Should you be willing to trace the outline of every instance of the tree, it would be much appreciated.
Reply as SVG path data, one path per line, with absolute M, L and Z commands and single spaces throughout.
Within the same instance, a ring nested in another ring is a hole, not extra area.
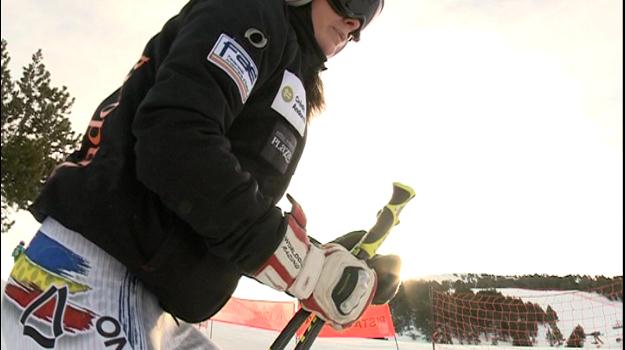
M 504 296 L 493 288 L 519 288 L 565 290 L 584 288 L 583 290 L 598 293 L 611 300 L 623 300 L 623 276 L 617 276 L 613 278 L 570 275 L 564 277 L 547 275 L 501 276 L 482 274 L 473 274 L 469 275 L 453 274 L 454 280 L 433 281 L 413 280 L 404 281 L 398 295 L 390 303 L 394 323 L 398 332 L 411 335 L 417 332 L 424 334 L 428 341 L 432 339 L 437 343 L 450 344 L 455 341 L 475 343 L 475 335 L 496 343 L 515 341 L 516 333 L 516 343 L 529 346 L 536 342 L 540 325 L 548 324 L 546 339 L 553 346 L 562 346 L 566 340 L 558 326 L 559 316 L 550 305 L 545 311 L 539 305 Z M 458 313 L 463 309 L 470 310 L 464 313 L 465 319 L 476 320 L 469 325 L 458 323 Z M 460 295 L 473 296 L 462 303 Z M 475 284 L 482 289 L 475 294 L 472 289 Z M 509 314 L 525 315 L 511 320 Z M 519 331 L 525 333 L 518 336 Z
M 585 332 L 582 326 L 578 324 L 573 331 L 569 337 L 566 344 L 566 347 L 576 347 L 580 348 L 583 347 L 586 336 L 585 337 Z
M 43 56 L 40 49 L 33 55 L 31 63 L 24 67 L 20 81 L 12 81 L 8 65 L 10 58 L 6 41 L 2 38 L 1 55 L 2 96 L 1 139 L 1 165 L 2 233 L 6 232 L 13 223 L 10 219 L 10 212 L 20 209 L 27 209 L 39 192 L 46 178 L 57 164 L 61 162 L 70 152 L 78 146 L 80 135 L 76 135 L 72 130 L 68 116 L 74 100 L 70 95 L 65 86 L 59 88 L 51 86 L 50 74 L 43 63 Z
M 11 78 L 8 66 L 10 59 L 8 52 L 6 49 L 7 43 L 3 38 L 1 44 L 1 99 L 2 107 L 1 119 L 2 131 L 1 135 L 2 159 L 2 165 L 4 165 L 5 133 L 5 120 L 9 115 L 13 114 L 11 110 L 14 90 L 14 84 Z M 1 194 L 2 198 L 1 203 L 1 229 L 3 233 L 14 223 L 8 219 L 8 212 L 9 208 L 4 195 L 4 181 L 2 181 L 2 189 Z
M 560 345 L 564 342 L 564 338 L 562 334 L 557 325 L 559 319 L 557 314 L 549 304 L 546 311 L 546 321 L 549 325 L 550 329 L 547 335 L 547 339 L 551 346 L 556 345 Z

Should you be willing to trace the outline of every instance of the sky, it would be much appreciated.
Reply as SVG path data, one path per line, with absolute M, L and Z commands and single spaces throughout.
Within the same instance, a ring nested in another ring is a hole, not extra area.
M 401 220 L 383 245 L 380 252 L 399 254 L 403 260 L 402 278 L 415 278 L 448 273 L 591 275 L 617 276 L 623 274 L 623 193 L 622 2 L 618 0 L 395 0 L 386 2 L 383 14 L 364 31 L 361 42 L 351 45 L 329 61 L 322 77 L 325 84 L 327 111 L 311 123 L 306 151 L 288 190 L 307 212 L 309 234 L 323 242 L 355 229 L 370 229 L 378 210 L 389 200 L 394 180 L 413 186 L 417 195 L 401 213 Z M 89 1 L 63 0 L 53 1 L 1 1 L 1 37 L 8 41 L 13 79 L 17 77 L 36 49 L 41 48 L 54 85 L 66 85 L 76 100 L 70 118 L 76 131 L 83 133 L 92 112 L 102 99 L 118 87 L 150 37 L 186 3 L 180 0 Z M 6 280 L 12 264 L 11 251 L 20 239 L 29 240 L 39 225 L 26 213 L 19 213 L 13 230 L 1 236 L 2 279 Z M 283 199 L 280 204 L 285 211 L 290 208 Z

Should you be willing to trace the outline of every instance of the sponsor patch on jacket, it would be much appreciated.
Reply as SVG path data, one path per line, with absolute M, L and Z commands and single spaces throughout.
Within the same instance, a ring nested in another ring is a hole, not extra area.
M 222 33 L 215 44 L 207 57 L 208 61 L 212 62 L 221 69 L 233 80 L 237 87 L 241 97 L 242 103 L 245 103 L 258 77 L 258 70 L 254 62 L 242 46 L 238 44 L 235 40 L 226 34 Z
M 297 145 L 297 139 L 295 135 L 287 126 L 277 123 L 267 143 L 261 152 L 261 156 L 276 168 L 280 173 L 284 174 L 286 171 L 291 161 Z
M 271 107 L 287 120 L 298 132 L 303 137 L 306 126 L 306 117 L 307 113 L 306 106 L 306 93 L 303 85 L 300 79 L 294 74 L 285 70 L 281 85 L 272 103 Z

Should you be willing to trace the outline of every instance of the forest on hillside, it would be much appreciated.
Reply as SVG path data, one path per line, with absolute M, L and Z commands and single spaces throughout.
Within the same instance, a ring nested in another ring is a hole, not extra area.
M 454 338 L 458 343 L 475 344 L 480 343 L 480 336 L 484 336 L 495 344 L 499 341 L 508 341 L 518 346 L 530 346 L 534 343 L 539 325 L 546 325 L 549 330 L 547 337 L 551 345 L 561 345 L 574 346 L 580 343 L 583 330 L 578 329 L 566 340 L 557 327 L 558 315 L 550 306 L 545 310 L 538 305 L 514 297 L 504 296 L 495 289 L 504 288 L 515 288 L 547 291 L 569 291 L 573 290 L 597 293 L 612 301 L 623 301 L 623 276 L 612 277 L 571 275 L 567 276 L 534 275 L 512 276 L 501 276 L 482 274 L 466 274 L 464 275 L 453 275 L 454 279 L 441 281 L 415 280 L 404 281 L 397 295 L 390 303 L 394 324 L 398 333 L 413 335 L 417 332 L 421 334 L 430 342 L 433 338 L 438 343 L 452 343 Z M 454 311 L 462 315 L 462 319 L 453 318 Z M 435 309 L 437 314 L 433 315 Z

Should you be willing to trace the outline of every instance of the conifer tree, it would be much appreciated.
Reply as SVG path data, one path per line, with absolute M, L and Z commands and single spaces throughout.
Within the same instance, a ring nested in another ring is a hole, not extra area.
M 2 233 L 9 229 L 13 223 L 10 219 L 10 212 L 27 208 L 37 196 L 45 179 L 57 164 L 61 162 L 78 144 L 80 137 L 73 132 L 68 117 L 74 100 L 70 95 L 65 86 L 58 88 L 52 86 L 50 73 L 45 67 L 41 50 L 36 52 L 27 66 L 23 67 L 22 76 L 19 81 L 13 81 L 8 65 L 10 58 L 6 41 L 2 38 L 2 53 L 1 72 L 2 76 L 1 159 Z
M 566 347 L 576 347 L 580 348 L 584 346 L 584 342 L 586 337 L 585 332 L 582 326 L 578 324 L 573 331 L 569 337 L 566 344 Z

